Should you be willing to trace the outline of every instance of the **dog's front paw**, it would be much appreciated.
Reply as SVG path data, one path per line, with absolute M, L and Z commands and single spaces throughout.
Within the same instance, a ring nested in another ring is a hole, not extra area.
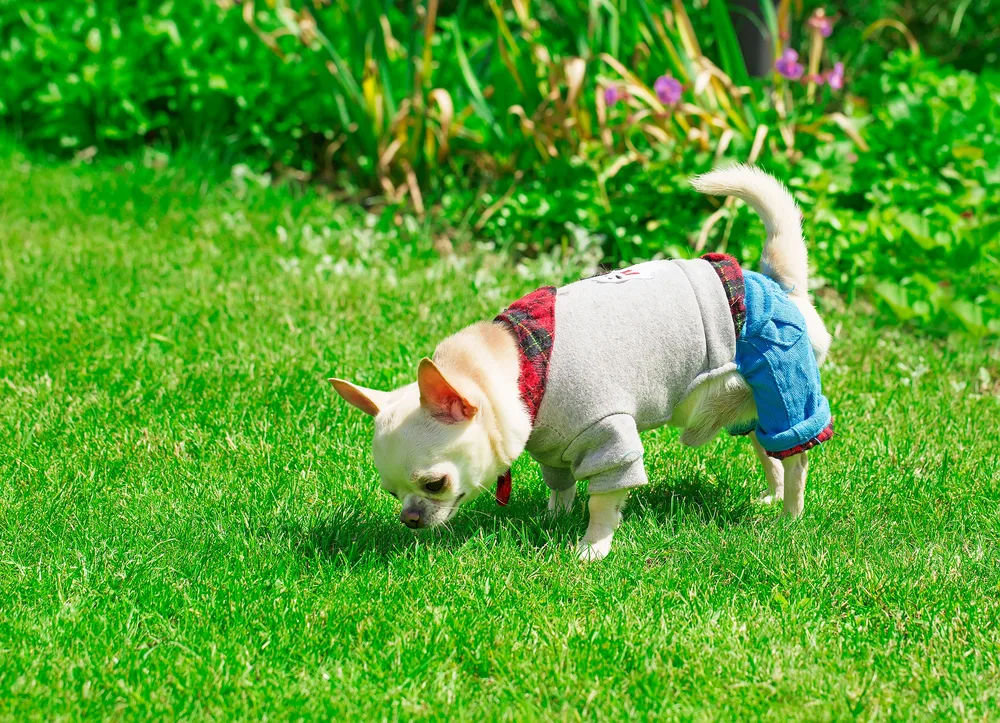
M 783 492 L 779 490 L 775 493 L 767 492 L 762 492 L 757 499 L 757 503 L 764 505 L 771 505 L 778 502 L 781 502 L 783 498 Z
M 585 539 L 579 542 L 577 548 L 577 555 L 580 560 L 586 562 L 592 562 L 602 560 L 610 553 L 611 547 L 611 540 L 607 539 L 599 540 L 595 542 L 589 542 Z

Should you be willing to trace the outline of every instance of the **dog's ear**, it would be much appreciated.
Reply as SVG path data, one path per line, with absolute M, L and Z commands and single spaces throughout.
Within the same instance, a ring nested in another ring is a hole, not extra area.
M 355 407 L 371 416 L 376 416 L 386 405 L 390 396 L 389 392 L 368 389 L 337 378 L 330 378 L 329 381 L 342 398 Z
M 417 374 L 421 406 L 430 412 L 432 416 L 440 421 L 451 424 L 469 421 L 478 413 L 478 408 L 467 400 L 448 382 L 432 360 L 425 358 L 420 361 Z

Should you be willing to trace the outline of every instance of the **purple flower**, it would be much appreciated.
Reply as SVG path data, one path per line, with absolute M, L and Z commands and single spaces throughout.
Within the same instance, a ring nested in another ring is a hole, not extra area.
M 609 107 L 613 106 L 620 101 L 628 97 L 628 93 L 626 89 L 615 86 L 610 86 L 605 89 L 605 93 L 604 97 L 606 106 Z
M 798 62 L 798 53 L 792 49 L 786 49 L 781 56 L 775 63 L 775 69 L 784 77 L 793 80 L 801 78 L 805 70 L 803 65 Z
M 842 90 L 844 83 L 844 66 L 842 62 L 838 62 L 834 64 L 833 69 L 826 74 L 826 80 L 832 90 Z
M 833 20 L 829 17 L 825 15 L 825 11 L 819 7 L 810 17 L 806 24 L 811 28 L 818 31 L 824 38 L 828 37 L 832 34 Z
M 658 77 L 654 84 L 654 89 L 660 102 L 669 106 L 678 103 L 682 94 L 682 85 L 678 80 L 667 74 Z

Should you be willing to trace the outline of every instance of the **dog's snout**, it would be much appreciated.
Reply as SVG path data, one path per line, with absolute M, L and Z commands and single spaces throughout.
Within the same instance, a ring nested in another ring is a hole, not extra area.
M 412 509 L 404 509 L 400 514 L 400 520 L 408 527 L 412 529 L 417 529 L 423 526 L 422 518 L 418 510 Z

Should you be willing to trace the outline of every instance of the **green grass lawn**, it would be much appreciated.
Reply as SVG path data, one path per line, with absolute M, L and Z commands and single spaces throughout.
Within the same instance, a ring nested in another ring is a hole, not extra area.
M 398 239 L 307 193 L 205 182 L 199 172 L 107 166 L 77 169 L 33 164 L 8 148 L 0 158 L 0 717 L 110 718 L 620 719 L 627 715 L 687 719 L 993 718 L 1000 715 L 1000 349 L 968 341 L 939 342 L 875 325 L 867 311 L 826 310 L 837 340 L 824 379 L 840 436 L 812 456 L 805 516 L 792 524 L 752 502 L 765 484 L 746 440 L 722 438 L 696 452 L 680 446 L 669 429 L 645 436 L 650 485 L 634 496 L 609 559 L 589 567 L 576 562 L 572 547 L 586 525 L 582 499 L 571 519 L 552 521 L 544 513 L 547 494 L 530 460 L 517 464 L 512 504 L 499 510 L 487 494 L 459 514 L 451 529 L 413 533 L 396 521 L 398 503 L 379 489 L 370 458 L 370 421 L 338 399 L 324 379 L 334 373 L 380 388 L 411 381 L 416 361 L 442 337 L 545 281 L 559 283 L 574 272 L 568 265 L 535 263 L 522 275 L 497 258 L 476 254 L 446 263 L 423 251 L 404 253 Z

